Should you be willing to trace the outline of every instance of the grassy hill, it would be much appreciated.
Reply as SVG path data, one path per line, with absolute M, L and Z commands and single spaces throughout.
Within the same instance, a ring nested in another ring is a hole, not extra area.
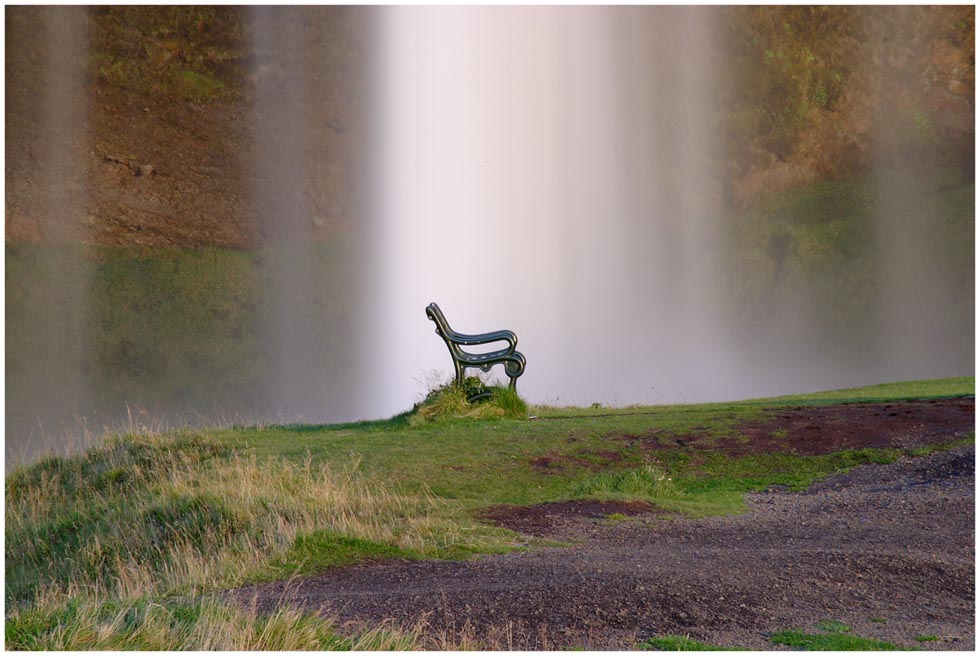
M 418 424 L 406 414 L 384 421 L 322 426 L 294 425 L 115 436 L 78 457 L 53 457 L 10 471 L 5 479 L 7 649 L 238 649 L 411 648 L 418 637 L 372 629 L 352 638 L 339 635 L 329 621 L 286 609 L 268 617 L 224 604 L 210 593 L 257 581 L 280 579 L 349 563 L 390 558 L 454 558 L 526 548 L 526 537 L 480 522 L 474 512 L 492 504 L 527 504 L 579 498 L 643 499 L 668 511 L 697 515 L 740 512 L 745 493 L 777 484 L 800 490 L 829 473 L 868 462 L 888 462 L 905 453 L 920 454 L 927 450 L 862 449 L 807 456 L 784 453 L 759 453 L 736 457 L 706 450 L 694 458 L 688 450 L 669 446 L 677 436 L 698 435 L 705 439 L 738 438 L 741 427 L 785 407 L 855 400 L 866 402 L 974 394 L 973 377 L 889 384 L 843 391 L 724 404 L 615 408 L 532 408 L 533 419 L 446 419 Z M 643 449 L 640 438 L 658 441 L 663 448 Z

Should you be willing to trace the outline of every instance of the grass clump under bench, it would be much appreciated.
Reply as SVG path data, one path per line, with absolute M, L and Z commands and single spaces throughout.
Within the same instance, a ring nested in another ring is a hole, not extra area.
M 489 386 L 476 377 L 466 377 L 460 385 L 454 381 L 440 386 L 430 391 L 424 400 L 415 406 L 408 416 L 408 425 L 417 426 L 427 422 L 460 419 L 476 419 L 493 418 L 526 419 L 528 415 L 528 406 L 515 390 L 505 386 Z M 476 396 L 483 396 L 478 400 L 470 401 Z

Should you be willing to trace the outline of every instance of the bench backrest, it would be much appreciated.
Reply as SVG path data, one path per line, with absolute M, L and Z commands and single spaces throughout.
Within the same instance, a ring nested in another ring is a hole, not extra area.
M 454 361 L 454 365 L 458 367 L 458 362 L 465 357 L 465 353 L 455 339 L 457 334 L 449 325 L 444 315 L 438 305 L 434 301 L 427 306 L 426 311 L 427 317 L 436 324 L 436 332 L 444 341 Z M 462 374 L 457 372 L 458 376 Z
M 426 307 L 426 316 L 436 324 L 436 332 L 445 339 L 449 339 L 455 334 L 449 325 L 444 315 L 439 307 L 436 303 L 432 302 Z

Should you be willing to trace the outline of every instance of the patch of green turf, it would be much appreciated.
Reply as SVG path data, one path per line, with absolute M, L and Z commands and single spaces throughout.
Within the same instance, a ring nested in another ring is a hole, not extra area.
M 603 409 L 531 409 L 540 420 L 490 419 L 432 423 L 408 427 L 405 414 L 387 420 L 336 425 L 271 427 L 259 430 L 222 430 L 209 433 L 216 440 L 260 457 L 313 458 L 314 462 L 344 463 L 356 458 L 362 471 L 402 492 L 415 494 L 422 489 L 471 509 L 499 503 L 531 504 L 593 495 L 647 499 L 666 509 L 696 515 L 742 512 L 744 493 L 780 484 L 799 491 L 832 472 L 862 464 L 892 462 L 903 453 L 895 449 L 866 449 L 815 456 L 760 454 L 735 458 L 707 451 L 696 454 L 672 447 L 671 436 L 689 434 L 730 435 L 741 423 L 763 417 L 767 404 L 757 401 L 736 403 Z M 906 385 L 917 393 L 961 394 L 973 391 L 972 377 Z M 651 464 L 671 478 L 670 492 L 642 490 L 635 474 Z M 871 396 L 861 388 L 836 395 L 844 401 Z M 642 443 L 659 440 L 664 447 L 652 452 Z M 780 403 L 805 403 L 804 397 L 786 397 Z
M 804 403 L 814 405 L 828 403 L 855 402 L 883 402 L 916 399 L 957 397 L 975 394 L 975 377 L 955 377 L 953 378 L 893 382 L 857 388 L 851 388 L 796 395 L 757 399 L 758 402 L 777 404 L 789 403 L 793 404 Z
M 654 636 L 636 645 L 637 650 L 678 651 L 723 651 L 742 650 L 742 648 L 734 647 L 725 647 L 713 645 L 701 642 L 687 636 L 667 635 L 665 636 Z
M 246 431 L 230 430 L 210 432 L 215 439 L 260 457 L 277 455 L 299 460 L 309 452 L 314 460 L 339 463 L 357 459 L 361 470 L 401 491 L 417 492 L 422 486 L 440 497 L 455 499 L 474 507 L 498 503 L 535 504 L 574 496 L 572 488 L 600 472 L 642 467 L 647 461 L 639 440 L 649 434 L 688 433 L 695 430 L 730 431 L 738 423 L 761 415 L 758 407 L 720 404 L 702 407 L 692 406 L 649 408 L 643 413 L 631 412 L 590 417 L 563 416 L 560 412 L 545 420 L 488 419 L 430 423 L 408 427 L 403 415 L 386 422 L 369 422 L 331 426 L 288 426 Z M 542 458 L 554 460 L 556 467 L 543 467 L 538 464 Z
M 883 651 L 904 650 L 904 648 L 887 642 L 861 637 L 842 632 L 810 634 L 800 631 L 791 630 L 779 632 L 770 636 L 770 641 L 774 644 L 787 646 L 792 648 L 815 651 Z
M 139 12 L 117 7 L 92 15 L 90 22 L 93 40 L 89 63 L 91 74 L 107 84 L 136 91 L 168 102 L 226 100 L 237 98 L 240 77 L 229 74 L 244 57 L 244 35 L 237 12 L 203 7 L 148 7 Z
M 864 464 L 883 464 L 894 462 L 903 452 L 898 449 L 860 449 L 813 456 L 801 456 L 782 453 L 758 454 L 736 457 L 710 452 L 699 453 L 697 461 L 692 461 L 686 454 L 675 452 L 662 453 L 660 460 L 672 477 L 672 493 L 650 501 L 661 507 L 693 516 L 701 516 L 744 512 L 744 495 L 748 492 L 765 490 L 772 485 L 781 485 L 795 491 L 804 490 L 818 480 L 832 473 Z
M 266 580 L 274 580 L 296 575 L 313 574 L 331 567 L 369 561 L 383 560 L 396 558 L 416 560 L 424 557 L 421 553 L 359 538 L 349 537 L 333 531 L 318 531 L 312 534 L 298 536 L 285 556 L 271 565 L 268 571 L 259 578 Z
M 821 620 L 817 625 L 818 630 L 825 633 L 838 633 L 840 634 L 852 632 L 852 627 L 842 622 L 835 620 Z

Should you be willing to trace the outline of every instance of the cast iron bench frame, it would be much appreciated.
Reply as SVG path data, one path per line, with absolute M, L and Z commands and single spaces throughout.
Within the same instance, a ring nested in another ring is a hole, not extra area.
M 509 388 L 516 391 L 516 380 L 524 371 L 526 364 L 526 357 L 516 350 L 517 336 L 511 330 L 502 330 L 473 335 L 458 333 L 451 328 L 438 305 L 433 302 L 426 307 L 426 316 L 437 325 L 435 332 L 445 341 L 453 361 L 457 384 L 463 386 L 465 368 L 479 368 L 486 373 L 494 364 L 503 364 L 510 381 Z M 509 347 L 483 353 L 474 353 L 463 350 L 463 346 L 481 345 L 498 341 L 507 342 Z M 485 395 L 478 395 L 470 401 Z

